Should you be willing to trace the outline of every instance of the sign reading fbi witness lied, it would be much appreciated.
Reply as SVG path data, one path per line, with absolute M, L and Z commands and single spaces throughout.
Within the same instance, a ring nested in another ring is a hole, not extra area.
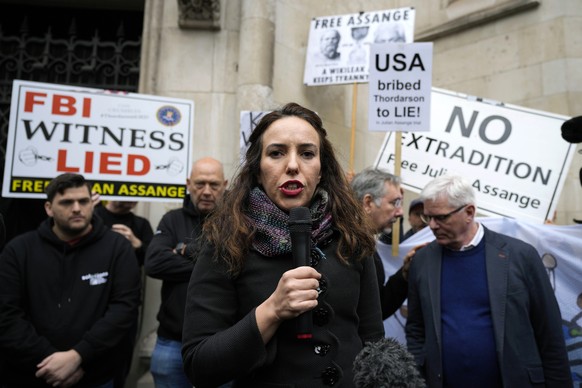
M 430 131 L 430 106 L 432 75 L 432 43 L 413 43 L 409 44 L 397 43 L 389 44 L 375 44 L 371 46 L 368 117 L 370 131 Z
M 123 200 L 181 201 L 185 194 L 185 184 L 192 155 L 194 108 L 193 101 L 148 95 L 83 88 L 61 85 L 15 80 L 13 87 L 2 196 L 9 197 L 45 198 L 44 189 L 51 179 L 63 173 L 79 173 L 94 184 L 94 189 L 106 199 Z
M 413 43 L 415 8 L 405 7 L 396 9 L 341 15 L 317 17 L 311 20 L 304 73 L 304 84 L 312 86 L 353 83 L 368 83 L 370 48 L 370 44 L 382 44 L 392 42 Z
M 560 196 L 576 147 L 562 139 L 560 127 L 567 117 L 469 96 L 440 89 L 433 88 L 431 99 L 431 132 L 402 132 L 401 175 L 404 187 L 419 193 L 429 181 L 444 174 L 455 173 L 464 176 L 472 185 L 476 193 L 478 213 L 487 215 L 500 216 L 541 223 L 552 217 Z M 395 154 L 395 134 L 388 131 L 374 166 L 394 172 Z

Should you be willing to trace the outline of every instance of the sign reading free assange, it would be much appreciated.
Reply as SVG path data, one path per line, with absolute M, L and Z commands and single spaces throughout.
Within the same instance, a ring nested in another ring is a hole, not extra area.
M 61 85 L 15 80 L 13 87 L 2 195 L 8 197 L 46 198 L 44 190 L 52 178 L 63 173 L 79 173 L 93 183 L 93 189 L 105 199 L 119 200 L 181 201 L 186 193 L 185 184 L 192 156 L 194 105 L 192 101 L 148 95 L 100 90 Z
M 370 49 L 370 45 L 394 42 L 409 43 L 413 42 L 415 11 L 412 7 L 394 9 L 342 15 L 318 17 L 311 20 L 304 73 L 304 84 L 311 86 L 368 82 Z
M 418 193 L 431 180 L 441 175 L 455 173 L 463 176 L 470 181 L 477 195 L 477 206 L 480 214 L 501 216 L 542 223 L 553 216 L 576 147 L 562 139 L 560 128 L 567 117 L 507 104 L 486 101 L 465 95 L 440 89 L 433 88 L 431 99 L 431 132 L 402 132 L 401 175 L 404 187 Z M 388 131 L 374 166 L 394 172 L 394 148 L 395 134 Z

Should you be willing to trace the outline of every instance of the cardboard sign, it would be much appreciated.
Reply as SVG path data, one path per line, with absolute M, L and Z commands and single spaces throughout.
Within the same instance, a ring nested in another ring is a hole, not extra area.
M 249 146 L 249 139 L 252 132 L 257 125 L 260 121 L 263 116 L 271 111 L 240 111 L 240 139 L 239 143 L 240 149 L 240 158 L 241 164 L 244 162 L 246 153 Z
M 372 43 L 380 44 L 394 42 L 412 43 L 413 39 L 415 11 L 412 7 L 397 9 L 331 16 L 320 17 L 312 19 L 310 26 L 309 39 L 307 49 L 304 76 L 304 83 L 309 86 L 368 82 L 370 52 L 369 47 Z
M 14 80 L 2 196 L 7 197 L 45 198 L 44 189 L 51 179 L 63 173 L 79 173 L 93 183 L 93 189 L 105 199 L 122 200 L 181 201 L 186 193 L 185 184 L 192 156 L 194 109 L 193 101 L 130 93 L 122 93 L 60 85 Z
M 427 183 L 438 176 L 449 173 L 459 174 L 469 179 L 476 192 L 478 213 L 501 216 L 542 223 L 547 219 L 551 219 L 557 204 L 576 147 L 562 139 L 560 126 L 568 117 L 507 104 L 485 101 L 454 92 L 433 88 L 431 100 L 431 133 L 402 132 L 401 174 L 405 188 L 419 193 Z M 388 132 L 375 163 L 376 167 L 394 172 L 394 133 Z
M 432 43 L 413 43 L 409 44 L 397 43 L 390 44 L 375 44 L 371 45 L 368 115 L 369 131 L 430 131 L 430 103 L 432 80 Z

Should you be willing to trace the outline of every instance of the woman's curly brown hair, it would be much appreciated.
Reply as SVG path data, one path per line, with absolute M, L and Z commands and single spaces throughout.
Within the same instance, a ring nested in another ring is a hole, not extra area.
M 320 141 L 321 179 L 318 186 L 328 192 L 334 228 L 340 233 L 337 255 L 342 262 L 347 263 L 351 257 L 359 260 L 372 254 L 375 248 L 374 232 L 369 225 L 368 220 L 359 202 L 355 199 L 344 172 L 337 159 L 332 145 L 327 138 L 327 133 L 319 116 L 314 112 L 295 103 L 289 103 L 281 108 L 265 115 L 253 131 L 249 139 L 250 145 L 246 153 L 246 159 L 221 203 L 205 223 L 204 228 L 206 236 L 215 248 L 216 257 L 226 261 L 232 274 L 237 274 L 243 266 L 245 258 L 251 246 L 255 230 L 251 221 L 247 215 L 249 207 L 249 194 L 253 188 L 259 186 L 258 178 L 263 145 L 262 141 L 265 131 L 276 121 L 285 117 L 297 117 L 306 121 L 317 131 Z

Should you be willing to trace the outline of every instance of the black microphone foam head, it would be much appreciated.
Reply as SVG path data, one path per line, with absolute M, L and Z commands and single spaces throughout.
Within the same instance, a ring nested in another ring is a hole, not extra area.
M 570 143 L 578 143 L 582 142 L 582 116 L 577 116 L 579 117 L 574 117 L 564 122 L 561 127 L 561 134 L 564 140 Z
M 367 343 L 356 357 L 353 365 L 354 375 L 354 383 L 357 388 L 386 388 L 391 387 L 414 388 L 421 388 L 426 386 L 424 379 L 420 375 L 413 357 L 402 345 L 392 338 L 382 338 L 381 340 Z
M 291 232 L 302 232 L 311 231 L 311 223 L 312 225 L 311 214 L 309 208 L 305 207 L 298 207 L 290 209 L 289 218 L 288 224 Z

